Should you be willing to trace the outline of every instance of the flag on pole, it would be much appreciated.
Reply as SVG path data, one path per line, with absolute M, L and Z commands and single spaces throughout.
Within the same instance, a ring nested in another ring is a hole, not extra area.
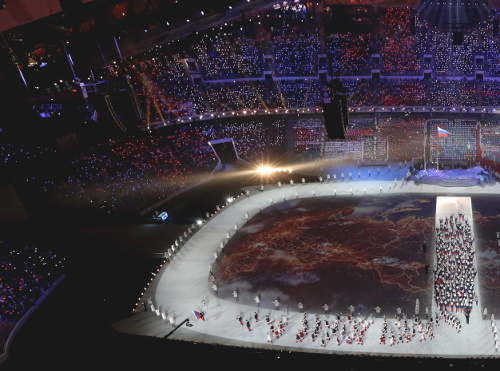
M 199 312 L 193 310 L 193 312 L 196 318 L 198 319 L 202 319 L 202 317 Z
M 438 128 L 438 137 L 450 137 L 451 135 L 451 133 L 439 127 Z

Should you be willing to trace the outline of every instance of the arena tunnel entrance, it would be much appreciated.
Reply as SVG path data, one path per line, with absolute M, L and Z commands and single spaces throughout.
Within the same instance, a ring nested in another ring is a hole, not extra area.
M 238 155 L 234 142 L 232 138 L 227 138 L 223 139 L 215 140 L 209 142 L 215 154 L 219 160 L 219 163 L 216 170 L 223 171 L 240 170 L 246 168 L 251 167 L 251 164 L 246 161 L 241 159 Z

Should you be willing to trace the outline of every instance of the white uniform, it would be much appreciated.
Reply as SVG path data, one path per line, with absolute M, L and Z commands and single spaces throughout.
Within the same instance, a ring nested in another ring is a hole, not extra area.
M 267 335 L 267 342 L 269 343 L 273 343 L 272 337 L 272 333 L 270 332 L 268 332 Z

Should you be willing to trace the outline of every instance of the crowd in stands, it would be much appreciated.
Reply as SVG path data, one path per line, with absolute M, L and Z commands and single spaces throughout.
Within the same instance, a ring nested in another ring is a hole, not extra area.
M 490 121 L 486 121 L 482 123 L 481 136 L 481 145 L 479 149 L 480 155 L 479 163 L 494 174 L 496 181 L 500 180 L 500 128 L 498 123 L 495 119 Z
M 141 90 L 140 97 L 143 101 L 145 110 L 150 122 L 158 122 L 217 112 L 226 112 L 246 110 L 264 110 L 321 107 L 323 102 L 321 94 L 322 82 L 318 79 L 297 78 L 292 79 L 269 81 L 259 80 L 212 82 L 196 85 L 190 85 L 178 89 L 185 92 L 180 102 L 174 97 L 151 93 L 151 91 Z M 479 108 L 483 107 L 496 108 L 500 101 L 500 81 L 479 82 L 475 80 L 441 80 L 434 78 L 429 80 L 381 79 L 362 78 L 354 80 L 343 80 L 343 87 L 347 90 L 349 107 L 418 107 Z
M 424 127 L 429 123 L 429 119 L 401 115 L 397 117 L 382 116 L 377 120 L 373 117 L 352 117 L 346 129 L 346 136 L 352 144 L 348 151 L 343 142 L 330 141 L 325 134 L 322 114 L 311 114 L 297 117 L 279 116 L 264 116 L 230 117 L 163 127 L 137 135 L 105 141 L 82 151 L 68 153 L 61 150 L 47 148 L 36 151 L 16 149 L 11 145 L 2 147 L 1 157 L 3 162 L 15 164 L 36 164 L 36 166 L 22 166 L 24 174 L 16 174 L 16 181 L 28 186 L 47 205 L 56 204 L 109 212 L 132 210 L 139 212 L 208 177 L 216 168 L 218 160 L 210 144 L 212 140 L 232 138 L 238 155 L 242 160 L 258 165 L 265 158 L 292 158 L 312 151 L 326 158 L 344 156 L 351 160 L 385 157 L 392 161 L 401 161 L 423 157 Z M 486 150 L 477 149 L 477 158 L 487 162 L 492 169 L 496 169 L 495 152 L 491 152 L 491 146 L 498 146 L 500 142 L 497 134 L 498 120 L 491 119 L 484 122 L 481 140 Z M 461 143 L 469 144 L 470 135 L 474 136 L 475 122 L 446 119 L 430 120 L 430 131 L 435 130 L 436 126 L 455 127 L 455 147 Z M 463 151 L 476 151 L 476 143 L 472 142 L 470 149 L 464 147 Z M 43 166 L 45 157 L 49 166 Z M 443 143 L 442 156 L 446 155 Z
M 0 243 L 0 294 L 2 299 L 0 309 L 0 319 L 5 319 L 11 321 L 17 321 L 30 309 L 47 289 L 57 280 L 64 270 L 65 258 L 49 250 L 44 250 L 30 243 L 23 243 L 15 240 L 13 241 L 1 238 Z
M 291 80 L 279 80 L 270 85 L 269 95 L 269 99 L 266 103 L 266 107 L 277 108 L 298 108 L 300 109 L 316 107 L 321 105 L 321 83 L 316 79 L 295 79 Z
M 275 71 L 277 76 L 315 76 L 317 73 L 318 53 L 320 49 L 320 42 L 318 34 L 310 34 L 306 32 L 299 33 L 292 29 L 286 33 L 284 29 L 282 34 L 274 36 L 273 41 L 275 45 L 274 53 L 275 57 Z
M 2 143 L 0 146 L 0 171 L 3 175 L 0 182 L 0 186 L 10 184 L 15 176 L 18 170 L 24 168 L 33 166 L 39 160 L 53 155 L 56 151 L 55 147 L 44 144 L 41 144 L 29 146 L 21 146 L 11 143 Z M 10 177 L 6 175 L 10 173 Z
M 60 163 L 58 179 L 44 179 L 41 173 L 38 183 L 44 187 L 40 189 L 41 197 L 46 198 L 48 203 L 57 202 L 89 209 L 99 209 L 113 211 L 134 210 L 139 211 L 163 199 L 209 174 L 216 166 L 215 157 L 199 128 L 178 128 L 167 137 L 149 135 L 112 140 L 98 144 L 79 154 L 68 158 Z
M 421 65 L 421 59 L 418 40 L 411 31 L 410 23 L 413 10 L 410 8 L 389 8 L 381 16 L 375 43 L 380 47 L 380 53 L 382 60 L 383 67 L 381 72 L 385 74 L 394 75 L 416 75 L 420 73 Z
M 256 77 L 261 77 L 264 69 L 264 64 L 263 55 L 259 46 L 260 40 L 254 40 L 250 39 L 239 30 L 234 28 L 223 32 L 213 31 L 200 37 L 198 41 L 194 42 L 192 46 L 193 56 L 200 66 L 200 72 L 204 79 L 209 80 L 213 80 Z
M 16 180 L 30 187 L 30 191 L 46 206 L 59 205 L 114 213 L 131 210 L 139 212 L 208 177 L 216 168 L 218 160 L 209 142 L 218 139 L 232 138 L 239 157 L 247 162 L 260 164 L 263 158 L 284 158 L 286 148 L 286 119 L 266 118 L 260 120 L 250 117 L 242 120 L 212 121 L 208 124 L 202 122 L 181 126 L 167 127 L 161 130 L 106 141 L 70 154 L 60 150 L 45 163 L 41 160 L 36 167 L 25 167 Z M 22 152 L 9 149 L 2 153 L 2 159 L 19 162 L 14 158 L 22 157 Z
M 370 46 L 370 34 L 357 34 L 349 32 L 344 34 L 332 34 L 327 37 L 327 54 L 331 56 L 331 66 L 332 70 L 336 71 L 343 76 L 367 76 L 371 74 L 371 67 L 380 67 L 371 65 Z
M 460 45 L 453 45 L 449 33 L 432 29 L 416 15 L 415 8 L 367 7 L 362 18 L 365 25 L 360 31 L 323 33 L 325 27 L 310 9 L 286 7 L 278 7 L 206 30 L 197 31 L 187 38 L 169 42 L 110 66 L 114 78 L 128 78 L 148 124 L 218 113 L 241 111 L 321 107 L 324 82 L 319 73 L 324 67 L 330 76 L 339 75 L 347 93 L 349 107 L 381 106 L 388 107 L 403 106 L 494 107 L 500 103 L 500 82 L 486 77 L 500 77 L 500 68 L 496 57 L 500 48 L 500 41 L 491 31 L 491 21 L 479 23 Z M 244 124 L 234 122 L 229 125 L 213 122 L 181 128 L 171 137 L 144 137 L 110 141 L 61 164 L 63 177 L 58 179 L 30 174 L 28 181 L 38 183 L 45 194 L 60 193 L 86 207 L 107 209 L 138 208 L 164 198 L 214 169 L 217 161 L 208 144 L 211 139 L 229 137 L 234 139 L 241 156 L 254 162 L 264 150 L 284 147 L 286 124 L 278 119 L 274 127 L 265 125 L 261 119 L 252 119 Z M 391 159 L 402 160 L 409 152 L 417 154 L 422 133 L 405 129 L 415 123 L 393 123 L 380 124 L 380 136 L 391 144 Z M 373 132 L 374 125 L 368 128 L 352 125 L 349 129 L 351 138 L 369 137 L 365 130 Z M 9 157 L 14 148 L 2 148 L 4 163 L 20 163 L 22 154 Z M 311 135 L 306 127 L 316 125 L 308 121 L 299 131 L 299 137 Z M 432 77 L 423 77 L 423 66 L 432 69 Z M 486 79 L 470 78 L 480 68 Z M 381 71 L 377 79 L 369 75 L 374 67 Z M 314 146 L 309 139 L 303 148 Z
M 57 280 L 64 275 L 67 259 L 48 243 L 38 234 L 36 240 L 31 238 L 25 226 L 20 230 L 10 225 L 5 225 L 0 231 L 0 353 L 4 352 L 4 347 L 17 322 L 34 307 L 44 294 L 53 287 Z M 35 147 L 29 150 L 22 150 L 12 145 L 2 145 L 2 161 L 12 161 L 19 165 L 32 164 L 53 151 L 43 147 Z
M 249 109 L 266 109 L 267 106 L 265 102 L 267 100 L 265 83 L 262 81 L 256 80 L 258 81 L 247 81 L 212 83 L 205 84 L 205 90 L 211 112 L 226 112 Z
M 203 128 L 205 137 L 208 141 L 227 138 L 233 138 L 234 143 L 238 156 L 243 160 L 250 163 L 258 165 L 262 164 L 263 159 L 284 157 L 287 143 L 286 134 L 287 125 L 285 118 L 277 118 L 279 119 L 265 120 L 250 119 L 241 122 L 227 123 L 228 124 L 213 123 Z
M 300 119 L 295 122 L 293 126 L 294 132 L 295 152 L 300 154 L 302 152 L 313 149 L 314 150 L 319 151 L 322 142 L 323 128 L 324 125 L 320 117 L 316 118 L 308 118 Z
M 116 66 L 115 71 L 118 75 L 130 75 L 142 109 L 148 117 L 149 122 L 168 120 L 207 113 L 236 110 L 317 107 L 322 103 L 320 90 L 325 81 L 319 74 L 326 70 L 327 78 L 340 77 L 349 95 L 349 105 L 353 107 L 372 106 L 397 106 L 494 107 L 499 103 L 496 92 L 499 88 L 500 68 L 496 57 L 500 48 L 500 39 L 491 32 L 491 20 L 479 23 L 471 32 L 465 34 L 463 43 L 455 46 L 449 32 L 431 28 L 419 18 L 415 9 L 402 7 L 377 9 L 368 7 L 368 18 L 373 24 L 370 31 L 323 34 L 321 21 L 304 13 L 281 8 L 269 10 L 254 16 L 195 33 L 185 40 L 176 40 L 153 48 Z M 426 68 L 431 71 L 430 76 L 423 76 Z M 374 70 L 379 71 L 376 79 L 371 75 Z
M 37 245 L 36 243 L 20 241 L 18 237 L 13 238 L 3 231 L 0 239 L 0 349 L 3 350 L 9 335 L 19 320 L 31 309 L 47 290 L 51 288 L 64 272 L 66 259 L 53 251 Z
M 329 79 L 339 75 L 348 89 L 350 106 L 442 106 L 451 107 L 474 106 L 495 107 L 499 102 L 498 95 L 500 72 L 500 63 L 497 57 L 500 50 L 500 37 L 493 33 L 493 19 L 479 22 L 470 32 L 464 32 L 463 43 L 455 44 L 450 32 L 433 28 L 419 16 L 415 8 L 405 7 L 363 7 L 363 15 L 353 13 L 352 22 L 362 19 L 360 27 L 344 32 L 337 30 L 325 32 L 328 27 L 312 6 L 306 9 L 301 2 L 299 11 L 290 5 L 275 7 L 211 28 L 194 32 L 188 37 L 168 42 L 111 66 L 116 76 L 129 76 L 148 123 L 208 113 L 242 109 L 267 109 L 321 106 L 321 97 L 318 89 L 324 82 L 320 74 L 326 71 Z M 372 71 L 378 71 L 378 80 L 372 77 Z M 270 73 L 272 81 L 264 81 Z
M 409 158 L 417 158 L 422 157 L 423 151 L 424 125 L 426 125 L 427 120 L 421 119 L 405 119 L 389 118 L 379 122 L 379 133 L 380 137 L 385 139 L 389 142 L 388 157 L 392 160 L 397 160 L 402 161 Z

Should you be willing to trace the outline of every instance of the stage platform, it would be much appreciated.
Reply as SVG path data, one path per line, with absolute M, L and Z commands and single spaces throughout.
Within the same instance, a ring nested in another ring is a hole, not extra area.
M 419 171 L 417 175 L 414 176 L 414 181 L 418 183 L 435 184 L 444 187 L 457 187 L 480 186 L 484 186 L 494 181 L 493 176 L 479 166 L 466 169 L 454 169 L 444 170 L 428 169 Z

